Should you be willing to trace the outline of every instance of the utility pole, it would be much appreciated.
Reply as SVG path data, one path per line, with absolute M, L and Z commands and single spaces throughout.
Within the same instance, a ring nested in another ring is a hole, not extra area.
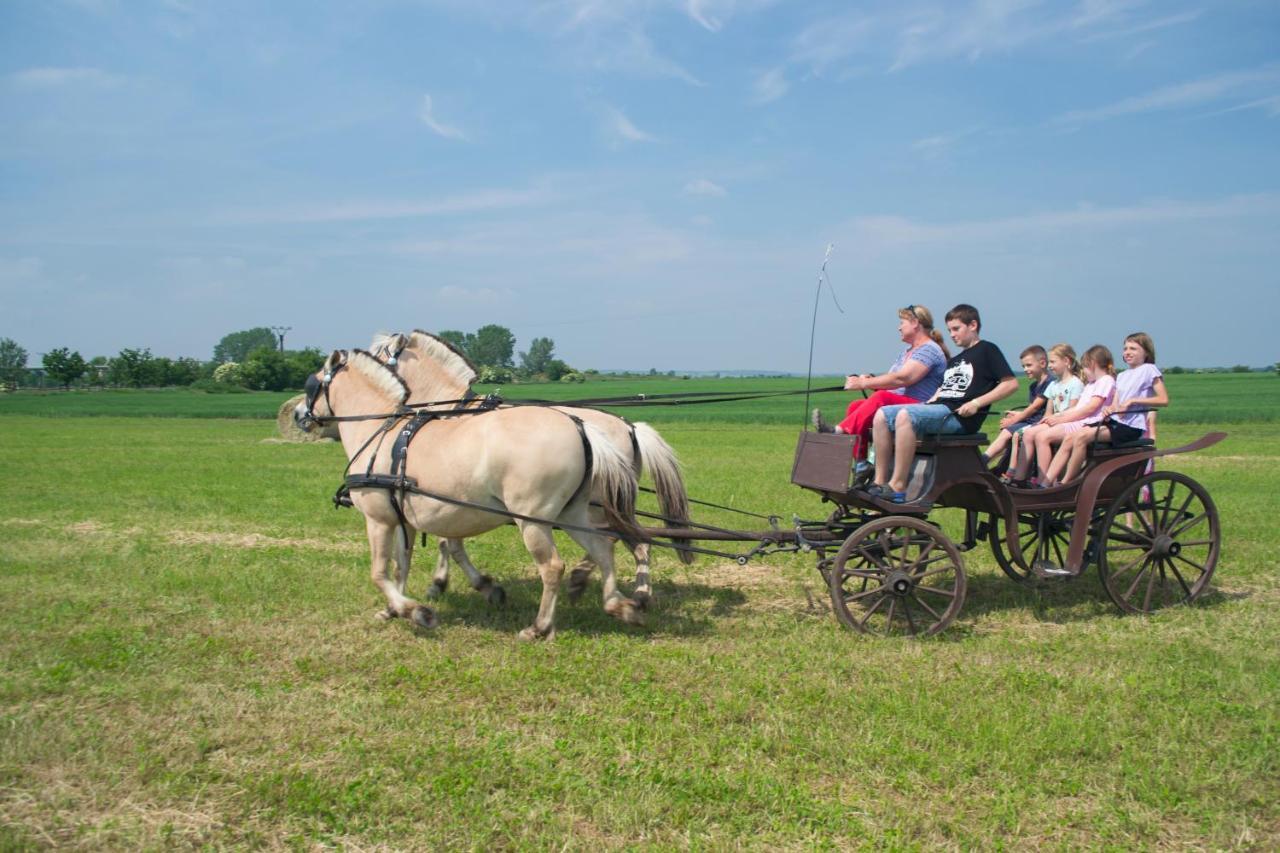
M 278 337 L 280 352 L 284 352 L 284 343 L 285 333 L 291 330 L 291 327 L 287 326 L 271 326 L 270 328 Z

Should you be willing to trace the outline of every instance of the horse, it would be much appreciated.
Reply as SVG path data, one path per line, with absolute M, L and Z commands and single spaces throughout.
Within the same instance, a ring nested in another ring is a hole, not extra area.
M 553 525 L 559 526 L 593 557 L 602 570 L 604 611 L 628 624 L 642 621 L 637 602 L 619 593 L 614 576 L 611 533 L 593 531 L 590 497 L 595 493 L 611 529 L 624 537 L 643 537 L 635 518 L 636 474 L 596 426 L 578 425 L 560 413 L 533 406 L 440 416 L 418 429 L 418 439 L 403 446 L 403 466 L 396 473 L 438 497 L 391 485 L 393 444 L 385 439 L 412 421 L 408 387 L 400 377 L 366 350 L 334 351 L 306 384 L 306 397 L 295 410 L 295 421 L 305 431 L 336 420 L 350 470 L 368 472 L 349 483 L 352 503 L 364 515 L 371 554 L 371 579 L 388 603 L 380 618 L 405 618 L 426 629 L 436 626 L 435 611 L 404 594 L 415 534 L 419 531 L 453 539 L 471 537 L 514 521 L 544 583 L 536 620 L 518 634 L 523 641 L 553 638 L 555 609 L 564 566 L 552 536 Z M 398 566 L 395 581 L 387 575 L 391 560 Z M 368 482 L 373 474 L 384 474 L 382 483 Z
M 449 342 L 421 329 L 409 333 L 375 334 L 369 350 L 405 380 L 417 402 L 443 401 L 449 407 L 469 397 L 478 373 L 468 357 Z M 639 476 L 647 473 L 652 479 L 661 514 L 670 526 L 684 526 L 689 520 L 689 504 L 677 456 L 668 443 L 647 423 L 635 423 L 593 408 L 554 406 L 550 408 L 598 427 Z M 437 599 L 447 589 L 450 558 L 462 567 L 473 589 L 486 593 L 491 602 L 501 601 L 502 591 L 487 574 L 481 573 L 470 560 L 461 540 L 441 538 L 435 574 L 427 596 Z M 652 599 L 650 576 L 650 547 L 646 541 L 628 542 L 637 567 L 632 597 L 644 609 Z M 572 601 L 582 594 L 595 563 L 589 553 L 570 571 L 567 592 Z M 693 561 L 693 553 L 677 547 L 680 559 L 687 564 Z M 599 511 L 593 511 L 597 522 L 601 522 Z

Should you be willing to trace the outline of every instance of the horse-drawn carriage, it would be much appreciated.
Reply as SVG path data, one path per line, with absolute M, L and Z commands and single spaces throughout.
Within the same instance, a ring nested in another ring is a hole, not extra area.
M 1217 509 L 1204 487 L 1182 473 L 1152 469 L 1153 459 L 1208 448 L 1226 437 L 1213 432 L 1186 446 L 1159 451 L 1150 440 L 1092 446 L 1083 474 L 1070 483 L 1042 490 L 1007 486 L 979 452 L 982 435 L 932 437 L 920 441 L 905 502 L 896 504 L 853 485 L 852 436 L 803 432 L 797 446 L 791 482 L 818 493 L 835 507 L 826 519 L 783 525 L 772 515 L 770 531 L 733 530 L 689 521 L 683 487 L 665 443 L 623 420 L 582 405 L 644 403 L 641 399 L 561 402 L 481 400 L 469 391 L 475 373 L 466 359 L 429 334 L 417 332 L 378 359 L 366 352 L 334 352 L 295 413 L 300 425 L 336 421 L 349 454 L 345 493 L 366 516 L 373 558 L 372 577 L 389 601 L 385 614 L 434 625 L 434 612 L 404 594 L 412 551 L 412 531 L 434 532 L 467 569 L 475 589 L 492 591 L 492 580 L 467 564 L 459 540 L 514 521 L 539 565 L 545 588 L 538 618 L 521 636 L 549 637 L 563 566 L 549 535 L 554 527 L 565 531 L 588 551 L 588 559 L 570 574 L 579 591 L 593 565 L 602 570 L 605 611 L 635 622 L 645 599 L 625 597 L 614 582 L 611 537 L 631 542 L 637 561 L 637 589 L 648 587 L 647 545 L 669 545 L 685 557 L 695 551 L 746 560 L 771 553 L 816 552 L 839 621 L 859 632 L 927 636 L 943 631 L 961 611 L 967 590 L 963 553 L 987 539 L 1000 568 L 1016 582 L 1076 577 L 1095 563 L 1108 596 L 1124 611 L 1145 613 L 1198 598 L 1208 586 L 1219 556 L 1221 536 Z M 637 513 L 668 526 L 638 526 L 634 520 L 635 478 L 642 469 L 654 471 L 665 514 Z M 936 508 L 964 509 L 963 532 L 958 542 L 929 516 Z M 755 542 L 745 555 L 715 551 L 701 544 L 712 541 Z M 411 405 L 405 377 L 434 402 Z M 443 551 L 434 586 L 442 591 L 448 571 Z M 409 445 L 431 423 L 435 439 Z M 529 453 L 530 435 L 546 445 L 546 452 Z M 495 435 L 506 456 L 491 452 Z M 483 459 L 492 470 L 463 461 Z

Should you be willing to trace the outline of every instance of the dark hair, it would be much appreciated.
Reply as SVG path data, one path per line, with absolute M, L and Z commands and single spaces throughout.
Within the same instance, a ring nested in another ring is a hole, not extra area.
M 979 331 L 981 330 L 981 322 L 978 310 L 972 305 L 962 303 L 957 305 L 946 314 L 945 321 L 949 322 L 953 320 L 958 320 L 965 325 L 976 323 Z
M 1125 338 L 1125 343 L 1132 341 L 1136 343 L 1144 350 L 1146 362 L 1154 365 L 1156 358 L 1154 342 L 1150 336 L 1144 332 L 1136 332 L 1129 335 Z
M 1019 355 L 1019 359 L 1025 358 L 1029 355 L 1042 360 L 1047 360 L 1047 353 L 1044 347 L 1037 345 L 1032 345 L 1023 350 Z

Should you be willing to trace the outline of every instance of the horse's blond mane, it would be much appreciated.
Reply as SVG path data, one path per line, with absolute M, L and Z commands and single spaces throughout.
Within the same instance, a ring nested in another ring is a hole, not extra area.
M 446 341 L 430 333 L 415 329 L 409 336 L 410 346 L 420 350 L 423 354 L 437 363 L 453 378 L 464 386 L 469 387 L 477 378 L 477 372 L 467 357 Z
M 348 357 L 348 367 L 364 376 L 376 390 L 383 394 L 391 401 L 397 404 L 403 404 L 408 398 L 410 391 L 404 380 L 370 353 L 364 350 L 357 349 L 351 351 Z

